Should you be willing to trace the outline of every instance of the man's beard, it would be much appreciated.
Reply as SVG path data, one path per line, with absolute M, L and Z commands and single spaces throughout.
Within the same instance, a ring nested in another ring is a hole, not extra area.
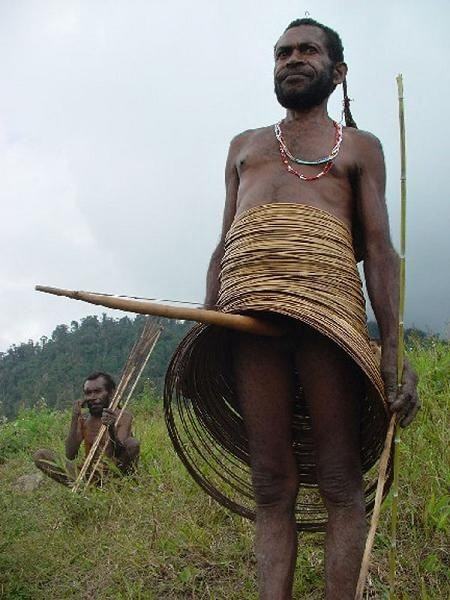
M 104 408 L 107 408 L 109 404 L 109 400 L 108 402 L 95 405 L 88 403 L 88 409 L 90 414 L 97 417 L 102 415 Z
M 336 86 L 333 82 L 333 67 L 324 71 L 315 79 L 310 82 L 308 86 L 305 86 L 299 89 L 294 86 L 287 86 L 283 87 L 283 82 L 275 78 L 275 93 L 278 101 L 284 108 L 294 110 L 302 110 L 311 108 L 319 105 L 333 92 Z M 295 71 L 288 73 L 294 75 Z

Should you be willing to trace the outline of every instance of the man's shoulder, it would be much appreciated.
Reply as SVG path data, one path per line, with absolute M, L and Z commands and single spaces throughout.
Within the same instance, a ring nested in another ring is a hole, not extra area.
M 362 150 L 382 150 L 382 145 L 379 139 L 371 132 L 351 127 L 344 127 L 343 134 L 344 140 L 348 142 Z
M 266 136 L 269 132 L 272 136 L 273 126 L 265 126 L 253 129 L 249 129 L 239 133 L 232 138 L 230 146 L 235 149 L 239 149 L 248 142 L 263 136 Z

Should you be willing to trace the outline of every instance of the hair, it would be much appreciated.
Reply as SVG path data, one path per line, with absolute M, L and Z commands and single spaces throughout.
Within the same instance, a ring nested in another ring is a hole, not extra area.
M 99 372 L 94 372 L 89 375 L 84 381 L 85 384 L 87 382 L 85 381 L 90 381 L 98 379 L 99 377 L 103 377 L 103 378 L 105 382 L 105 387 L 108 392 L 112 392 L 116 389 L 116 384 L 113 378 L 108 374 L 107 373 L 98 371 Z
M 321 29 L 324 33 L 326 37 L 326 43 L 329 56 L 334 63 L 344 61 L 344 48 L 340 37 L 338 33 L 330 28 L 310 18 L 300 18 L 302 19 L 297 19 L 291 22 L 285 30 L 286 31 L 292 28 L 302 26 L 313 26 Z
M 292 21 L 285 30 L 285 32 L 292 28 L 302 26 L 311 26 L 319 28 L 324 32 L 326 40 L 326 44 L 330 60 L 334 63 L 340 62 L 344 62 L 344 49 L 341 38 L 338 33 L 329 27 L 311 18 L 303 18 Z M 350 108 L 350 99 L 347 92 L 347 82 L 344 78 L 343 85 L 343 108 L 346 126 L 356 128 L 358 127 L 352 116 Z

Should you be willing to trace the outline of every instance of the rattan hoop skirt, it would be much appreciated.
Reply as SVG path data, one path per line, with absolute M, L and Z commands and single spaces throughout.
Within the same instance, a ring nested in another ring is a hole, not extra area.
M 313 327 L 341 347 L 360 367 L 366 379 L 366 390 L 361 399 L 361 459 L 365 480 L 365 497 L 367 513 L 373 507 L 376 485 L 376 466 L 384 445 L 389 419 L 378 362 L 369 342 L 363 296 L 349 229 L 337 218 L 323 210 L 295 203 L 275 203 L 255 207 L 238 216 L 228 232 L 222 265 L 219 305 L 224 312 L 243 313 L 274 313 L 292 318 Z M 196 325 L 182 341 L 171 360 L 166 377 L 164 396 L 165 417 L 170 437 L 177 453 L 196 482 L 211 496 L 224 506 L 245 517 L 255 519 L 255 504 L 251 482 L 247 436 L 233 383 L 232 354 L 232 333 L 216 326 Z M 326 511 L 318 491 L 310 419 L 302 390 L 298 385 L 293 420 L 293 449 L 297 459 L 300 487 L 296 508 L 298 530 L 320 531 L 324 529 L 327 519 Z M 389 489 L 392 469 L 390 461 L 385 492 Z

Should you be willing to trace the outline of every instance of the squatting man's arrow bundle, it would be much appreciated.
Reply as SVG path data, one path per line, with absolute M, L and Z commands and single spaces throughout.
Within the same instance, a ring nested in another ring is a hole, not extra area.
M 156 320 L 147 318 L 140 336 L 134 345 L 131 351 L 108 409 L 115 410 L 120 407 L 120 411 L 115 423 L 116 427 L 130 399 L 137 383 L 159 338 L 162 329 Z M 107 425 L 102 424 L 72 488 L 73 493 L 77 491 L 83 483 L 87 488 L 96 473 L 108 443 Z

